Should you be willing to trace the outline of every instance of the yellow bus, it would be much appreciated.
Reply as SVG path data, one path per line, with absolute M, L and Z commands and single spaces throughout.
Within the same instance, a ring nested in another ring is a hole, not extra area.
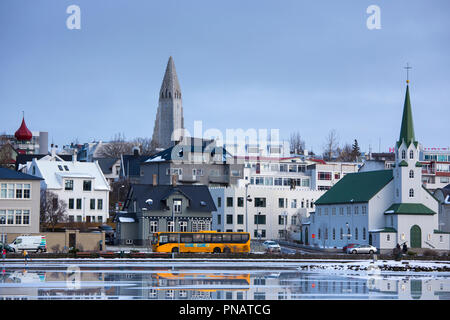
M 198 232 L 158 232 L 153 234 L 152 245 L 153 252 L 164 252 L 168 253 L 173 252 L 196 252 L 223 253 L 246 253 L 250 252 L 250 234 L 245 232 L 227 232 L 205 231 Z

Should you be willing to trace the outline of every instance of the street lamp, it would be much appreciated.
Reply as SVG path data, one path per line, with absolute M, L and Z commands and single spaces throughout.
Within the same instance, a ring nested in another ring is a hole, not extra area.
M 246 232 L 248 232 L 248 202 L 252 202 L 252 200 L 248 194 L 248 187 L 249 183 L 246 183 L 245 186 L 246 190 L 245 195 L 245 205 L 246 223 Z
M 288 212 L 286 211 L 283 212 L 284 220 L 285 229 L 284 231 L 285 241 L 287 241 L 287 232 L 286 228 L 287 226 L 287 222 Z
M 1 235 L 1 242 L 4 244 L 6 244 L 6 237 L 4 235 L 5 229 L 6 219 L 3 215 L 0 219 L 0 223 L 3 227 L 3 229 Z

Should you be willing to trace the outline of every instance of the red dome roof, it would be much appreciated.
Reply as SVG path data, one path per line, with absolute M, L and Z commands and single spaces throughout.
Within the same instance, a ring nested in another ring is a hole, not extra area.
M 15 136 L 17 140 L 22 141 L 27 141 L 32 139 L 32 134 L 30 130 L 27 127 L 23 117 L 22 123 L 19 129 L 15 132 Z

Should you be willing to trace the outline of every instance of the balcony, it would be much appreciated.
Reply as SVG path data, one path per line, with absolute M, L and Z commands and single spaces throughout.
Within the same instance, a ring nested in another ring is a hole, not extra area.
M 224 175 L 214 176 L 210 175 L 208 178 L 209 182 L 212 183 L 224 184 L 228 184 L 230 183 L 230 179 L 228 175 Z

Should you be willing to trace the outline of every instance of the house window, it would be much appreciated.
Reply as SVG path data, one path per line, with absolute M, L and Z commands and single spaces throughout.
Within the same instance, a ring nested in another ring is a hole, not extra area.
M 92 181 L 90 180 L 83 180 L 83 191 L 91 191 L 92 189 Z
M 413 159 L 414 157 L 414 151 L 412 150 L 410 150 L 410 159 Z
M 367 213 L 367 207 L 363 205 L 361 208 L 362 208 L 362 215 L 366 215 Z
M 266 207 L 266 198 L 257 198 L 256 196 L 255 201 L 255 207 Z
M 351 208 L 349 205 L 347 208 L 347 215 L 350 216 L 351 216 Z
M 103 217 L 102 216 L 98 216 L 97 218 L 97 222 L 102 223 L 103 221 Z
M 341 207 L 339 209 L 339 213 L 342 217 L 344 214 L 344 209 L 345 208 Z
M 334 206 L 332 209 L 332 214 L 333 216 L 336 215 L 336 209 Z
M 318 172 L 318 180 L 332 180 L 332 176 L 330 172 Z
M 180 220 L 179 225 L 180 232 L 187 232 L 187 222 L 185 221 L 181 221 Z
M 366 240 L 366 230 L 367 229 L 363 228 L 363 235 L 362 233 L 363 240 Z
M 238 197 L 237 200 L 237 206 L 239 207 L 243 207 L 244 205 L 244 198 L 242 197 Z
M 284 208 L 284 198 L 278 198 L 278 207 L 280 208 Z
M 22 184 L 16 184 L 16 198 L 20 198 L 18 199 L 22 198 Z
M 358 228 L 355 228 L 355 240 L 358 240 Z
M 297 208 L 297 199 L 292 199 L 291 204 L 291 208 Z
M 318 216 L 321 216 L 321 209 L 323 208 L 318 208 L 317 211 Z
M 402 159 L 405 159 L 406 157 L 406 151 L 404 150 L 403 149 L 401 155 L 402 153 Z
M 412 188 L 410 189 L 409 190 L 409 197 L 412 197 L 410 198 L 414 197 L 414 189 Z
M 223 217 L 219 214 L 218 216 L 217 214 L 217 224 L 219 225 L 223 224 L 222 223 L 221 219 L 222 221 L 221 217 Z
M 343 228 L 340 228 L 340 240 L 343 240 Z
M 233 224 L 233 215 L 231 214 L 227 214 L 226 217 L 226 223 L 229 224 Z
M 167 224 L 167 231 L 170 232 L 174 232 L 174 223 L 173 221 L 169 221 Z
M 65 190 L 73 190 L 73 180 L 65 180 Z
M 174 199 L 173 206 L 174 213 L 181 213 L 182 207 L 182 200 L 180 199 Z
M 389 243 L 390 239 L 390 234 L 387 234 L 386 238 L 386 242 L 387 240 Z
M 90 208 L 91 210 L 95 210 L 95 199 L 90 199 Z
M 31 186 L 30 184 L 24 184 L 23 196 L 25 199 L 29 199 L 30 198 L 30 194 Z
M 254 216 L 254 224 L 256 224 L 261 225 L 259 224 L 265 225 L 266 223 L 266 216 L 264 215 L 260 215 L 258 214 Z
M 233 198 L 231 197 L 227 197 L 226 200 L 226 206 L 229 207 L 233 207 Z
M 222 198 L 220 197 L 218 197 L 217 200 L 217 207 L 221 208 L 219 207 L 221 207 L 221 202 Z
M 409 178 L 414 178 L 414 172 L 415 171 L 411 170 L 409 172 Z
M 82 209 L 82 199 L 80 198 L 78 199 L 76 199 L 76 209 Z
M 74 209 L 74 199 L 73 198 L 69 198 L 69 202 L 68 207 L 70 209 Z
M 98 199 L 97 202 L 97 208 L 98 210 L 102 210 L 103 208 L 103 201 L 102 199 Z
M 354 214 L 357 215 L 358 215 L 359 207 L 357 206 L 355 206 L 354 210 Z
M 324 208 L 324 215 L 328 216 L 328 208 Z
M 335 240 L 336 236 L 335 228 L 333 228 L 332 231 L 332 240 Z
M 244 222 L 244 215 L 240 214 L 238 215 L 237 216 L 237 224 L 243 224 Z
M 150 221 L 150 233 L 153 233 L 158 232 L 158 222 L 156 221 Z

